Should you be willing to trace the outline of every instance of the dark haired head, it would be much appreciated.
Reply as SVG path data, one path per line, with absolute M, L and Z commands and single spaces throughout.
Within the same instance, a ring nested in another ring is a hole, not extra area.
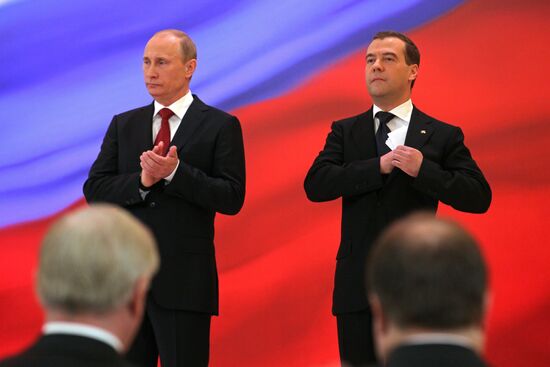
M 416 65 L 420 66 L 420 54 L 419 50 L 415 44 L 410 38 L 403 34 L 399 32 L 395 31 L 383 31 L 375 34 L 372 40 L 390 38 L 397 38 L 403 41 L 405 45 L 405 51 L 404 49 L 405 56 L 405 60 L 408 65 Z M 411 84 L 411 90 L 414 85 L 415 81 L 414 79 Z

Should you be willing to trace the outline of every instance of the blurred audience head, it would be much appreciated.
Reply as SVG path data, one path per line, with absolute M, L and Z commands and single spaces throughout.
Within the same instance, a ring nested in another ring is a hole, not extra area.
M 64 321 L 84 323 L 103 328 L 116 335 L 127 349 L 139 325 L 144 311 L 146 294 L 152 277 L 159 267 L 159 258 L 152 234 L 137 220 L 121 208 L 105 204 L 96 204 L 72 212 L 62 217 L 52 225 L 42 242 L 37 277 L 37 293 L 46 313 L 46 321 Z
M 456 223 L 449 220 L 438 219 L 429 214 L 419 213 L 405 218 L 390 226 L 378 239 L 369 258 L 367 279 L 369 298 L 373 314 L 373 324 L 377 350 L 380 358 L 384 360 L 393 349 L 412 335 L 420 333 L 440 333 L 458 335 L 467 339 L 474 350 L 480 351 L 483 344 L 483 322 L 486 309 L 488 289 L 487 269 L 478 244 L 470 234 Z

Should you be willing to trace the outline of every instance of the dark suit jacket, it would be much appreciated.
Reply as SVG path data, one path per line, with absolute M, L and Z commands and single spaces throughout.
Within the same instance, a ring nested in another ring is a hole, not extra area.
M 245 171 L 244 152 L 241 128 L 237 118 L 203 103 L 194 95 L 194 99 L 170 144 L 177 147 L 180 164 L 171 182 L 166 185 L 164 179 L 157 183 L 143 201 L 139 191 L 140 177 L 140 155 L 153 147 L 152 130 L 153 104 L 114 116 L 106 134 L 99 154 L 90 171 L 88 179 L 84 185 L 84 194 L 88 202 L 109 202 L 123 206 L 148 226 L 153 232 L 158 243 L 161 261 L 160 269 L 153 281 L 151 291 L 156 303 L 167 308 L 218 314 L 218 284 L 214 246 L 214 213 L 237 214 L 243 205 L 245 192 Z
M 434 119 L 414 108 L 404 145 L 421 150 L 424 158 L 417 178 L 412 178 L 397 168 L 384 180 L 380 172 L 380 159 L 377 154 L 372 109 L 362 114 L 333 123 L 324 148 L 315 160 L 306 177 L 304 185 L 308 198 L 316 202 L 328 201 L 342 197 L 342 211 L 341 242 L 338 250 L 333 301 L 333 313 L 338 314 L 369 309 L 364 281 L 366 258 L 372 244 L 382 229 L 395 220 L 417 210 L 426 210 L 435 212 L 440 201 L 462 211 L 481 213 L 488 209 L 491 199 L 491 189 L 464 143 L 464 137 L 461 129 Z
M 485 367 L 487 366 L 480 357 L 472 350 L 461 346 L 441 344 L 424 344 L 420 345 L 414 345 L 400 346 L 391 352 L 387 362 L 386 367 Z
M 98 340 L 80 336 L 60 334 L 49 334 L 41 337 L 30 347 L 20 354 L 0 362 L 0 367 L 112 367 L 132 367 L 133 365 L 126 361 L 110 346 Z

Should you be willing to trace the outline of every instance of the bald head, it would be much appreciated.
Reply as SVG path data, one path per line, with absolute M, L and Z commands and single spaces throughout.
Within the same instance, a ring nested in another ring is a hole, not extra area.
M 397 222 L 381 235 L 374 248 L 369 261 L 368 285 L 370 295 L 375 295 L 380 301 L 382 308 L 390 321 L 401 328 L 417 327 L 442 330 L 480 325 L 484 314 L 484 303 L 487 290 L 487 270 L 480 250 L 474 238 L 457 224 L 448 220 L 437 219 L 428 214 L 417 214 Z

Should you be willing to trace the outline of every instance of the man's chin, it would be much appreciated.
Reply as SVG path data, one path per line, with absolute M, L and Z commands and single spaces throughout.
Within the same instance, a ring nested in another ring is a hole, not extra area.
M 148 91 L 151 96 L 155 99 L 156 99 L 162 96 L 162 94 L 157 90 L 153 88 L 148 88 Z
M 385 91 L 380 88 L 379 88 L 373 87 L 375 88 L 368 88 L 369 95 L 372 97 L 383 97 L 386 93 L 386 91 Z

